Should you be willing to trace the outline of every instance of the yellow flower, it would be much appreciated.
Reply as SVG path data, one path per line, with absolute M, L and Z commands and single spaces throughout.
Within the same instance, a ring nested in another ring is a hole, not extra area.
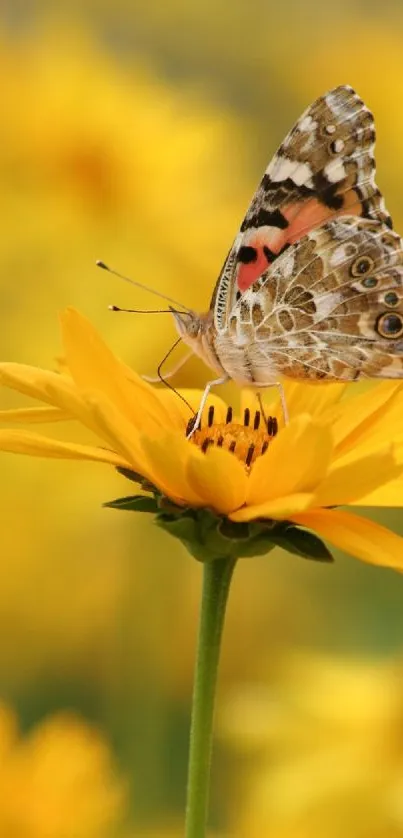
M 199 430 L 189 441 L 185 434 L 191 413 L 188 406 L 172 392 L 155 390 L 113 355 L 91 324 L 76 311 L 68 309 L 61 318 L 66 370 L 63 374 L 14 363 L 0 363 L 0 383 L 43 402 L 46 406 L 0 412 L 2 421 L 54 422 L 76 419 L 94 435 L 94 444 L 78 444 L 19 430 L 0 430 L 0 449 L 32 455 L 103 462 L 141 476 L 145 489 L 154 489 L 178 508 L 206 509 L 225 520 L 242 524 L 263 521 L 289 522 L 309 530 L 364 561 L 401 568 L 403 564 L 403 541 L 399 536 L 371 521 L 333 507 L 342 506 L 403 506 L 403 436 L 401 430 L 403 389 L 400 383 L 383 382 L 354 397 L 343 400 L 344 384 L 309 386 L 305 384 L 286 383 L 286 397 L 291 419 L 287 426 L 281 426 L 281 412 L 276 402 L 269 408 L 274 417 L 262 431 L 262 416 L 250 413 L 251 396 L 245 395 L 246 422 L 233 422 L 222 399 L 211 397 Z M 202 394 L 190 390 L 185 397 L 197 408 Z
M 125 791 L 123 782 L 117 777 L 108 748 L 98 732 L 70 713 L 59 713 L 42 722 L 25 737 L 20 736 L 16 718 L 9 708 L 0 705 L 0 835 L 5 836 L 22 836 L 28 838 L 67 838 L 73 835 L 77 838 L 98 838 L 110 834 L 110 830 L 121 822 L 125 807 Z

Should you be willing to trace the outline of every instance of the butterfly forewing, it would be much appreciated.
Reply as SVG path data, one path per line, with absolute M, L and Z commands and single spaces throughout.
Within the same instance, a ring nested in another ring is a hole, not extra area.
M 375 181 L 375 163 L 373 153 L 375 138 L 374 120 L 371 113 L 351 87 L 341 86 L 320 97 L 306 110 L 287 136 L 267 168 L 224 265 L 213 296 L 214 324 L 218 334 L 226 331 L 235 302 L 268 270 L 282 252 L 312 230 L 335 216 L 348 214 L 381 222 L 389 228 L 393 225 Z

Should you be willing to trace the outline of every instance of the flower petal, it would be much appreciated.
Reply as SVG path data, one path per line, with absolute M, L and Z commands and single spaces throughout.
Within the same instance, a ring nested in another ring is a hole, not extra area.
M 349 438 L 348 443 L 344 450 L 349 452 L 355 451 L 359 448 L 362 453 L 370 454 L 376 452 L 384 447 L 385 443 L 385 439 L 395 442 L 401 445 L 403 450 L 402 418 L 403 412 L 403 390 L 400 386 L 384 404 L 381 409 L 376 410 L 373 415 L 371 420 L 368 420 L 363 426 L 359 428 L 359 435 L 354 436 Z M 337 455 L 343 451 L 343 448 L 337 451 Z
M 140 430 L 160 433 L 161 426 L 169 426 L 169 415 L 158 397 L 158 391 L 155 390 L 132 371 L 129 379 L 127 370 L 111 351 L 89 321 L 73 309 L 67 309 L 61 316 L 62 333 L 68 367 L 77 386 L 82 390 L 100 391 Z
M 349 554 L 369 563 L 403 570 L 403 538 L 384 527 L 367 519 L 339 510 L 314 509 L 297 515 L 290 515 L 292 521 L 311 530 L 338 548 Z
M 141 446 L 138 433 L 135 428 L 119 410 L 105 397 L 99 393 L 83 393 L 83 398 L 89 414 L 101 437 L 107 440 L 111 447 L 129 463 L 133 469 L 151 480 L 152 476 L 147 466 L 147 459 Z
M 73 384 L 55 372 L 45 370 L 32 366 L 10 362 L 0 363 L 0 384 L 15 390 L 25 395 L 42 401 L 48 404 L 58 406 L 58 396 L 59 392 L 68 392 L 74 401 L 79 402 L 79 397 Z
M 345 391 L 347 385 L 343 383 L 316 384 L 305 382 L 292 381 L 285 378 L 282 382 L 283 390 L 289 416 L 292 419 L 301 414 L 308 414 L 312 417 L 320 417 L 326 409 L 330 408 L 339 402 Z M 261 394 L 268 415 L 278 416 L 280 426 L 283 426 L 283 413 L 277 385 L 273 385 L 257 391 Z M 245 389 L 242 393 L 241 402 L 242 408 L 248 407 L 254 410 L 256 403 L 256 391 Z
M 51 458 L 82 460 L 90 460 L 102 462 L 117 466 L 128 467 L 128 461 L 113 452 L 106 449 L 60 441 L 27 431 L 13 430 L 0 430 L 0 450 L 14 453 Z
M 294 515 L 298 514 L 311 507 L 314 502 L 314 495 L 311 493 L 295 493 L 282 498 L 277 498 L 257 505 L 245 506 L 229 514 L 229 518 L 234 521 L 249 521 L 260 518 L 279 520 L 287 520 Z
M 247 482 L 248 478 L 244 466 L 233 454 L 217 448 L 211 448 L 203 455 L 195 446 L 187 465 L 187 478 L 189 483 L 203 500 L 205 504 L 219 512 L 226 514 L 243 505 L 245 499 Z
M 335 383 L 317 384 L 306 382 L 290 381 L 283 381 L 286 402 L 290 417 L 292 418 L 301 414 L 308 414 L 313 417 L 318 417 L 322 415 L 325 409 L 339 403 L 345 391 L 347 385 L 344 383 Z
M 65 414 L 66 418 L 77 418 L 92 431 L 97 432 L 87 413 L 82 399 L 73 382 L 66 377 L 56 373 L 27 365 L 6 362 L 0 364 L 0 383 L 23 394 L 42 401 L 58 408 Z
M 4 410 L 0 410 L 0 422 L 36 423 L 47 423 L 71 420 L 72 418 L 71 413 L 62 410 L 58 408 L 50 407 L 39 407 L 37 408 L 27 408 Z
M 365 433 L 372 428 L 379 419 L 382 421 L 391 404 L 401 390 L 402 386 L 400 382 L 396 383 L 389 381 L 384 381 L 352 398 L 345 400 L 339 407 L 336 413 L 325 415 L 324 419 L 332 422 L 333 439 L 338 454 L 342 454 L 358 446 Z
M 327 471 L 332 451 L 332 439 L 330 430 L 316 423 L 307 415 L 300 415 L 283 428 L 270 444 L 267 453 L 257 459 L 252 468 L 249 480 L 247 498 L 248 505 L 257 505 L 273 499 L 277 497 L 281 498 L 291 494 L 312 491 L 323 479 Z
M 153 416 L 159 421 L 161 427 L 169 430 L 173 430 L 177 429 L 183 432 L 189 419 L 192 415 L 192 410 L 181 398 L 178 391 L 173 391 L 167 387 L 157 387 L 153 386 L 126 364 L 120 363 L 127 381 L 133 385 L 140 399 L 146 402 L 147 406 L 147 411 L 151 411 Z M 180 391 L 186 400 L 186 390 Z M 199 390 L 199 399 L 202 394 Z
M 363 495 L 355 500 L 350 501 L 351 505 L 363 507 L 403 507 L 403 477 L 386 482 L 379 486 L 375 489 Z
M 193 487 L 189 480 L 187 467 L 189 459 L 192 455 L 193 445 L 179 434 L 171 434 L 161 439 L 153 440 L 144 436 L 140 439 L 152 477 L 152 482 L 167 496 L 177 501 L 198 507 L 205 505 L 204 499 Z
M 315 506 L 320 507 L 346 505 L 353 501 L 357 502 L 366 495 L 393 480 L 403 473 L 403 465 L 398 464 L 393 454 L 393 445 L 385 446 L 383 452 L 373 453 L 368 456 L 359 456 L 359 450 L 337 461 L 330 467 L 329 472 L 315 493 Z M 403 505 L 403 494 L 400 501 Z

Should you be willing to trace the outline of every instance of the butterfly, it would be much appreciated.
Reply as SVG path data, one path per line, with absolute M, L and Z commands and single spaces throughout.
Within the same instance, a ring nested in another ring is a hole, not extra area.
M 339 86 L 316 100 L 300 117 L 267 167 L 218 278 L 207 313 L 173 312 L 179 336 L 220 376 L 207 385 L 194 428 L 199 422 L 210 388 L 231 379 L 241 386 L 263 387 L 278 384 L 282 377 L 314 381 L 353 381 L 363 378 L 403 378 L 403 240 L 392 230 L 392 221 L 375 181 L 375 132 L 373 115 L 351 86 Z

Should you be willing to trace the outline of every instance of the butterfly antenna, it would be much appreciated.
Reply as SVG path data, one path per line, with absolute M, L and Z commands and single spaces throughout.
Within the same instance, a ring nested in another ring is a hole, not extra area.
M 173 314 L 171 313 L 189 314 L 189 317 L 191 313 L 186 311 L 182 312 L 176 310 L 171 307 L 168 309 L 151 309 L 153 310 L 133 309 L 123 308 L 116 305 L 109 305 L 108 308 L 111 311 L 117 312 L 136 313 L 153 313 L 151 314 L 160 313 L 166 313 Z
M 157 374 L 160 381 L 180 398 L 187 406 L 190 410 L 194 417 L 195 412 L 190 404 L 181 393 L 180 393 L 162 376 L 161 370 L 163 366 L 177 346 L 178 346 L 182 339 L 178 338 L 163 358 L 159 364 L 157 370 Z
M 163 294 L 144 284 L 130 278 L 111 268 L 102 261 L 97 259 L 96 266 L 110 273 L 134 286 L 147 291 L 173 304 L 177 307 L 178 306 L 183 309 L 188 313 L 192 313 L 190 309 L 169 296 Z M 114 310 L 116 310 L 114 306 Z

